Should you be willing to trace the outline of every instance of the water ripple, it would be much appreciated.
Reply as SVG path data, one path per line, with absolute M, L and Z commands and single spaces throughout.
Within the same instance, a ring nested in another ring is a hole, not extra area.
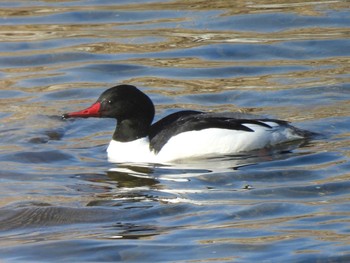
M 349 120 L 350 105 L 349 72 L 349 6 L 346 0 L 312 1 L 210 1 L 200 0 L 182 1 L 113 1 L 109 0 L 69 1 L 18 1 L 0 2 L 0 120 L 0 200 L 1 258 L 6 261 L 61 261 L 208 262 L 250 262 L 254 261 L 275 262 L 347 262 L 349 247 Z M 104 89 L 117 83 L 130 83 L 138 86 L 148 94 L 156 104 L 157 119 L 182 108 L 212 111 L 238 111 L 265 115 L 292 121 L 298 127 L 319 132 L 322 136 L 293 150 L 257 152 L 248 156 L 234 156 L 203 161 L 188 161 L 174 166 L 113 164 L 107 162 L 105 151 L 115 125 L 115 120 L 76 120 L 62 121 L 61 113 L 90 105 Z

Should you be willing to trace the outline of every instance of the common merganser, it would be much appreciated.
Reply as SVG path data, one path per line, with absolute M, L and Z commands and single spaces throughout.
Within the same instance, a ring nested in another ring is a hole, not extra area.
M 258 118 L 254 115 L 235 113 L 208 113 L 190 110 L 179 111 L 169 115 L 152 124 L 155 113 L 154 105 L 148 96 L 132 85 L 119 85 L 105 90 L 92 106 L 80 111 L 63 114 L 62 118 L 85 118 L 89 117 L 112 118 L 117 119 L 117 126 L 107 150 L 109 161 L 114 162 L 170 163 L 177 160 L 191 158 L 200 158 L 224 156 L 266 148 L 292 141 L 305 139 L 313 133 L 290 126 L 287 121 L 264 118 Z

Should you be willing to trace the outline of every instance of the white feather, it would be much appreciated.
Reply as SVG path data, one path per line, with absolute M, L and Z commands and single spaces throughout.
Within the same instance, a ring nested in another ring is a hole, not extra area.
M 154 153 L 150 151 L 149 142 L 149 138 L 142 138 L 129 142 L 122 142 L 111 140 L 111 141 L 107 149 L 108 160 L 111 162 L 128 162 L 151 163 L 156 162 Z
M 265 122 L 270 128 L 254 124 L 243 124 L 254 131 L 252 132 L 237 130 L 214 128 L 210 128 L 197 131 L 190 131 L 181 133 L 172 137 L 168 141 L 157 154 L 150 150 L 148 138 L 143 138 L 130 142 L 119 142 L 112 140 L 107 150 L 109 160 L 113 162 L 137 162 L 166 163 L 182 159 L 205 157 L 234 154 L 263 148 L 294 140 L 301 139 L 302 137 L 294 133 L 292 129 L 280 125 L 274 122 Z
M 245 126 L 255 131 L 253 132 L 249 132 L 245 131 L 215 128 L 211 128 L 198 131 L 191 131 L 182 133 L 173 137 L 166 143 L 157 156 L 161 160 L 166 161 L 170 161 L 185 158 L 194 158 L 233 154 L 267 147 L 291 140 L 300 139 L 300 136 L 294 136 L 290 131 L 290 129 L 282 127 L 275 123 L 266 123 L 273 128 L 267 128 L 259 125 L 251 124 L 245 124 Z

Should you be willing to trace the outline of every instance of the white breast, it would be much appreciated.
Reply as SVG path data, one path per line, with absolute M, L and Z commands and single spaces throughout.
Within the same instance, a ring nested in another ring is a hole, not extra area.
M 142 138 L 129 142 L 122 142 L 111 140 L 111 141 L 107 149 L 108 160 L 111 162 L 132 162 L 147 163 L 151 163 L 156 162 L 154 153 L 150 151 L 149 142 L 148 138 Z

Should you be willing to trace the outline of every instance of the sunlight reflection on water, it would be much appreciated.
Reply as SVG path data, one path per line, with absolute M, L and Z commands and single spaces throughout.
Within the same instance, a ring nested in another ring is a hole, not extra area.
M 350 99 L 349 78 L 348 1 L 273 1 L 242 1 L 233 3 L 229 1 L 103 1 L 14 1 L 1 3 L 0 56 L 0 151 L 0 200 L 1 258 L 6 261 L 166 261 L 216 261 L 225 262 L 240 261 L 347 262 L 349 246 L 349 125 Z M 174 167 L 107 163 L 105 150 L 115 125 L 113 119 L 62 121 L 59 116 L 64 112 L 75 110 L 91 104 L 103 90 L 117 83 L 136 84 L 154 100 L 157 110 L 157 119 L 180 109 L 190 109 L 212 111 L 239 111 L 270 116 L 291 121 L 298 127 L 322 133 L 323 137 L 289 152 L 209 160 L 204 163 L 186 162 Z

